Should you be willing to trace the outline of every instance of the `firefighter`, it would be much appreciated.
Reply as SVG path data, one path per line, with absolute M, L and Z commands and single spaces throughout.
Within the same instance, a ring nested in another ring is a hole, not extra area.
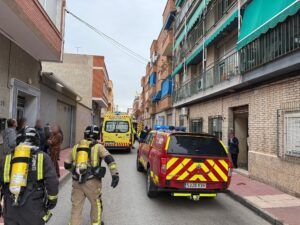
M 1 193 L 4 197 L 4 207 L 3 214 L 5 225 L 43 225 L 50 220 L 52 214 L 50 211 L 56 206 L 57 200 L 59 182 L 52 162 L 48 155 L 39 150 L 39 136 L 34 128 L 26 127 L 24 131 L 23 136 L 19 139 L 21 143 L 19 143 L 12 153 L 7 155 L 1 165 Z
M 91 205 L 91 225 L 103 225 L 102 216 L 102 206 L 101 193 L 102 183 L 101 181 L 105 174 L 106 168 L 101 166 L 101 161 L 104 160 L 108 166 L 109 169 L 112 176 L 112 181 L 111 186 L 114 188 L 119 184 L 119 176 L 114 158 L 110 154 L 102 145 L 97 142 L 100 135 L 100 129 L 96 126 L 88 126 L 84 133 L 84 140 L 80 141 L 80 143 L 74 146 L 71 154 L 65 159 L 65 168 L 72 173 L 73 183 L 72 197 L 71 198 L 72 203 L 71 220 L 70 225 L 81 225 L 82 217 L 82 211 L 86 197 L 88 199 Z

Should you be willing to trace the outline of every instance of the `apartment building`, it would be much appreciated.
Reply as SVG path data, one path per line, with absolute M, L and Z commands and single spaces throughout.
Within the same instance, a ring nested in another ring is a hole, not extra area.
M 72 135 L 73 131 L 75 134 L 75 143 L 82 139 L 83 132 L 87 126 L 93 124 L 101 126 L 101 120 L 109 105 L 109 76 L 106 68 L 104 56 L 83 55 L 75 54 L 64 54 L 64 59 L 63 63 L 43 62 L 43 74 L 51 74 L 60 80 L 59 84 L 64 87 L 72 87 L 73 93 L 77 94 L 75 105 L 70 103 L 69 101 L 58 99 L 57 102 L 57 107 L 64 109 L 69 116 L 63 117 L 56 117 L 55 120 L 61 125 L 64 132 L 67 136 Z
M 143 90 L 141 97 L 144 107 L 143 111 L 144 115 L 145 125 L 152 127 L 156 125 L 170 125 L 174 123 L 172 105 L 172 80 L 170 76 L 172 72 L 172 52 L 174 36 L 173 33 L 173 26 L 176 10 L 175 4 L 173 0 L 169 0 L 167 3 L 163 13 L 163 26 L 157 40 L 153 40 L 150 50 L 150 54 L 151 62 L 147 65 L 145 77 L 142 78 L 141 83 Z
M 9 118 L 19 119 L 23 117 L 27 118 L 27 124 L 33 126 L 40 116 L 43 109 L 41 105 L 41 90 L 40 83 L 41 61 L 49 61 L 58 62 L 62 60 L 63 46 L 64 24 L 64 16 L 65 0 L 56 0 L 52 1 L 51 5 L 46 6 L 43 1 L 29 0 L 25 1 L 11 0 L 2 0 L 0 3 L 0 134 L 5 127 L 5 121 Z M 0 148 L 2 143 L 0 139 Z
M 235 132 L 240 142 L 240 152 L 238 164 L 243 169 L 252 177 L 273 185 L 285 191 L 300 195 L 300 160 L 300 150 L 299 146 L 300 134 L 300 14 L 300 2 L 296 0 L 276 1 L 268 1 L 256 0 L 248 1 L 226 0 L 176 0 L 177 12 L 174 31 L 175 35 L 174 54 L 172 77 L 175 83 L 175 89 L 173 95 L 173 106 L 176 111 L 176 126 L 186 126 L 190 132 L 208 132 L 217 136 L 226 143 L 230 132 Z

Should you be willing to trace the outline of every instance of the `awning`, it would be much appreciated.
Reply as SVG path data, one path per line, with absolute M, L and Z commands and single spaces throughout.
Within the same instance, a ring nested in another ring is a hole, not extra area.
M 180 34 L 178 37 L 175 42 L 174 49 L 176 49 L 180 44 L 185 37 L 186 33 L 186 29 L 184 29 Z
M 215 38 L 219 36 L 219 34 L 223 32 L 228 26 L 232 24 L 238 16 L 238 10 L 237 10 L 220 26 L 212 35 L 211 34 L 207 40 L 206 38 L 205 45 L 205 46 L 209 45 Z
M 176 49 L 182 41 L 187 33 L 191 30 L 195 23 L 198 19 L 202 13 L 205 8 L 206 4 L 208 4 L 209 1 L 207 0 L 202 0 L 202 1 L 196 10 L 193 15 L 189 20 L 187 23 L 186 28 L 182 31 L 178 37 L 175 42 L 174 49 Z
M 161 93 L 163 92 L 159 91 L 152 97 L 152 102 L 158 102 L 161 98 Z
M 300 1 L 298 0 L 252 0 L 245 10 L 243 17 L 242 24 L 239 36 L 238 49 L 240 49 L 254 40 L 258 38 L 261 34 L 266 33 L 270 29 L 274 27 L 279 23 L 285 21 L 287 17 L 296 14 L 300 7 Z
M 203 49 L 203 45 L 202 45 L 200 46 L 199 46 L 195 52 L 189 56 L 186 62 L 187 66 L 188 65 L 198 56 L 202 53 Z
M 154 72 L 150 75 L 149 79 L 149 83 L 150 87 L 153 87 L 156 83 L 156 72 Z
M 161 89 L 161 97 L 164 97 L 172 93 L 172 83 L 173 80 L 170 76 L 162 82 Z
M 164 25 L 164 29 L 163 27 L 164 30 L 169 30 L 171 27 L 173 21 L 174 21 L 176 13 L 176 11 L 171 11 L 173 12 L 170 12 L 166 21 Z
M 184 0 L 176 0 L 175 4 L 177 8 L 178 7 L 179 7 L 183 4 Z
M 172 78 L 177 74 L 183 69 L 183 63 L 180 64 L 176 67 L 171 75 Z
M 206 4 L 206 0 L 202 0 L 202 1 L 191 18 L 187 24 L 187 32 L 191 29 L 202 13 L 205 8 Z

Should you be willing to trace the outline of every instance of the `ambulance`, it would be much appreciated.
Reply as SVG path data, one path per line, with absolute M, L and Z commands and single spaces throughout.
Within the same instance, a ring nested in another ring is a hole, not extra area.
M 229 156 L 228 151 L 222 142 L 214 136 L 208 134 L 198 133 L 200 134 L 193 133 L 181 132 L 151 131 L 148 135 L 144 142 L 140 144 L 138 149 L 136 165 L 139 172 L 145 171 L 147 175 L 146 184 L 146 190 L 148 197 L 152 198 L 157 196 L 159 192 L 168 192 L 177 197 L 187 197 L 194 200 L 198 200 L 202 197 L 216 197 L 218 192 L 226 192 L 230 184 L 232 173 L 232 165 Z
M 130 152 L 132 147 L 134 143 L 134 130 L 132 122 L 132 118 L 128 114 L 119 112 L 108 112 L 104 117 L 102 128 L 102 132 L 101 139 L 104 146 L 109 150 L 124 150 L 128 152 Z

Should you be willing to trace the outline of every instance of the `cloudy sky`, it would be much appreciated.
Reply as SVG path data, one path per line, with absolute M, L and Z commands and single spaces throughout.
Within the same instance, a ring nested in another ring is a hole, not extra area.
M 157 38 L 162 26 L 162 14 L 167 0 L 68 0 L 67 8 L 72 12 L 98 29 L 117 40 L 132 50 L 147 58 L 151 55 L 149 49 L 153 39 Z M 66 33 L 65 52 L 70 53 L 77 53 L 77 46 L 80 54 L 85 54 L 104 55 L 110 78 L 114 83 L 115 104 L 119 106 L 119 110 L 125 111 L 132 105 L 133 99 L 137 92 L 141 92 L 140 83 L 141 76 L 145 74 L 145 65 L 128 56 L 110 43 L 103 39 L 84 25 L 69 15 L 67 15 L 66 24 Z

